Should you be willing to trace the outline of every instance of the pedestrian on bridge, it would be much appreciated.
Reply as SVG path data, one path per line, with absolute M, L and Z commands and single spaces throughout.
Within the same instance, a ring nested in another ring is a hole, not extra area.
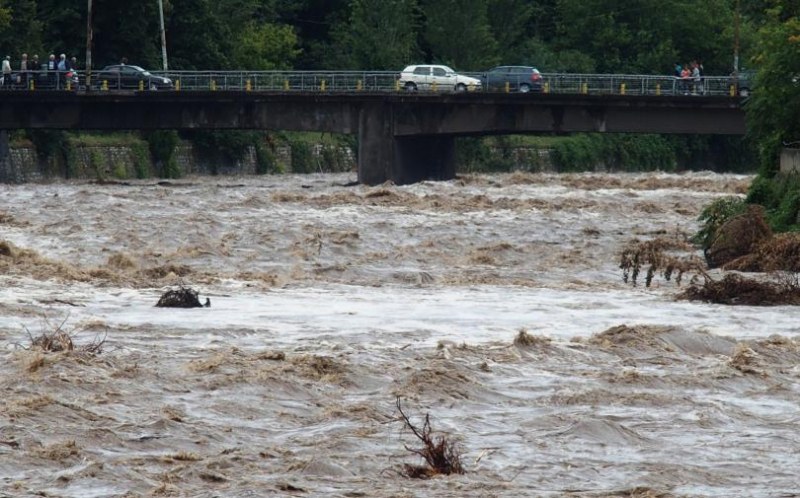
M 689 64 L 688 63 L 682 68 L 680 77 L 681 79 L 681 87 L 684 95 L 689 95 L 689 87 L 691 72 L 689 68 Z
M 11 71 L 12 73 L 11 64 L 11 60 L 10 56 L 6 56 L 2 62 L 2 84 L 4 88 L 10 88 L 11 84 Z
M 29 83 L 29 76 L 28 69 L 29 71 L 28 62 L 28 55 L 24 52 L 21 57 L 20 66 L 20 71 L 21 73 L 18 79 L 19 79 L 20 83 L 24 78 L 25 88 L 28 88 Z
M 697 95 L 699 91 L 702 95 L 703 91 L 702 78 L 701 79 L 700 65 L 696 61 L 692 63 L 692 71 L 691 75 L 692 79 L 692 94 Z

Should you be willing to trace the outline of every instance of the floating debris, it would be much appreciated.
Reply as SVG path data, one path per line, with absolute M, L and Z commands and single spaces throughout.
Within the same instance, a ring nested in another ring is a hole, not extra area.
M 162 295 L 155 306 L 158 307 L 185 308 L 205 307 L 199 300 L 197 291 L 188 287 L 181 286 L 177 289 L 173 289 L 169 290 Z M 206 299 L 206 307 L 210 307 L 210 300 Z

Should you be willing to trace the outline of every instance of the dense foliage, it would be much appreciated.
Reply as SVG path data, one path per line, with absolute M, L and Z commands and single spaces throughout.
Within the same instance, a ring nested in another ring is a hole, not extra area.
M 294 68 L 302 69 L 339 68 L 396 70 L 411 62 L 445 62 L 460 70 L 479 71 L 497 63 L 530 63 L 547 71 L 568 70 L 656 73 L 669 73 L 676 62 L 702 60 L 708 73 L 725 74 L 731 72 L 735 0 L 631 0 L 623 3 L 616 0 L 163 0 L 170 68 L 177 69 L 253 69 Z M 86 48 L 86 2 L 66 3 L 53 0 L 0 0 L 0 49 L 17 63 L 22 53 L 38 54 L 42 61 L 49 53 L 67 53 L 83 60 Z M 122 57 L 146 67 L 161 67 L 158 2 L 135 2 L 116 0 L 93 0 L 93 66 L 118 62 Z M 743 50 L 748 51 L 760 22 L 777 13 L 767 14 L 756 0 L 741 0 L 744 14 L 741 33 Z

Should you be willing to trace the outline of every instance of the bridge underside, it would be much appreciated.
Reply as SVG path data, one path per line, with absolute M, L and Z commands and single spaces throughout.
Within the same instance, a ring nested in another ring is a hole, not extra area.
M 638 133 L 723 134 L 739 135 L 745 132 L 744 113 L 737 98 L 721 97 L 662 97 L 606 95 L 494 94 L 336 94 L 225 92 L 132 92 L 126 93 L 0 92 L 0 130 L 23 129 L 146 130 L 159 129 L 241 129 L 333 132 L 359 135 L 358 178 L 364 184 L 377 184 L 387 181 L 403 184 L 428 179 L 449 179 L 455 176 L 455 137 L 503 134 L 599 132 Z M 7 144 L 0 144 L 0 162 L 7 156 Z

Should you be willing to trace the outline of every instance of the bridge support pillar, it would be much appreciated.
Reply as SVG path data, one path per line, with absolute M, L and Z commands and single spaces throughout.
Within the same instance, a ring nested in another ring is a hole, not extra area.
M 18 180 L 14 176 L 11 162 L 9 141 L 8 132 L 7 130 L 0 130 L 0 183 L 14 183 Z
M 393 133 L 393 115 L 391 105 L 382 103 L 366 106 L 360 111 L 358 137 L 358 182 L 368 185 L 375 185 L 390 181 L 400 185 L 413 183 L 425 180 L 447 180 L 455 177 L 455 138 L 447 135 L 409 136 L 395 137 Z
M 455 178 L 455 138 L 451 136 L 413 136 L 409 137 L 397 137 L 395 145 L 395 164 L 393 181 L 398 184 L 405 184 L 428 180 L 447 180 Z
M 363 106 L 359 114 L 358 141 L 358 181 L 363 184 L 370 185 L 377 185 L 392 179 L 392 168 L 394 161 L 394 141 L 392 125 L 392 110 L 390 105 L 381 103 Z

